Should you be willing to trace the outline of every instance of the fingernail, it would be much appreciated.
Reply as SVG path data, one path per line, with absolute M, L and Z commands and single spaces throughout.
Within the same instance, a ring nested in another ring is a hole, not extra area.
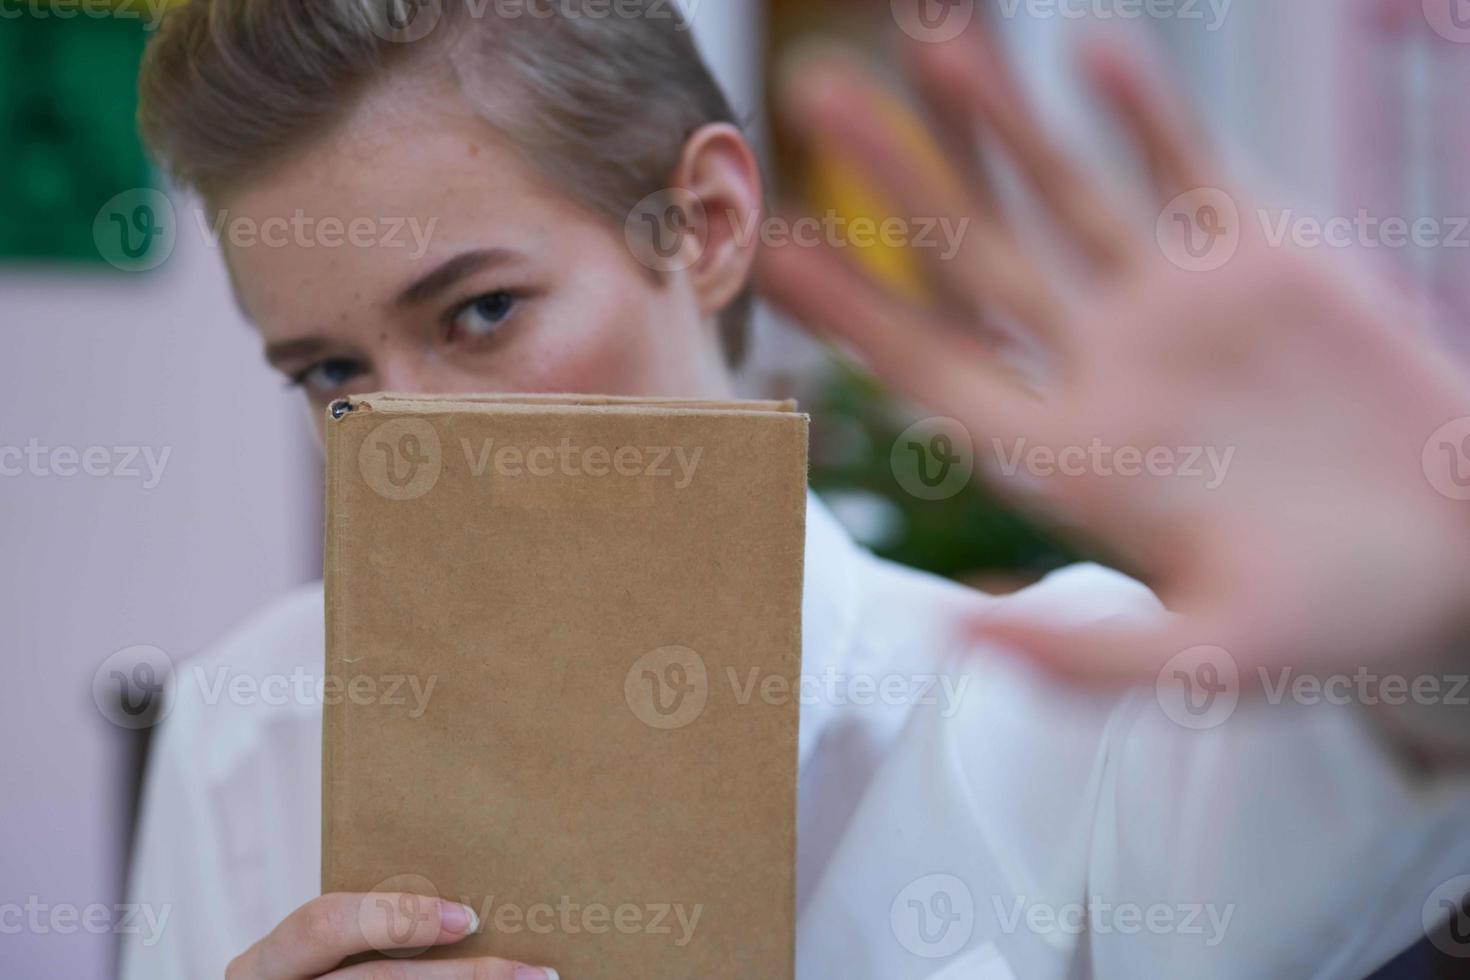
M 478 932 L 480 924 L 478 916 L 474 909 L 465 905 L 444 901 L 440 901 L 439 908 L 441 927 L 451 933 L 462 935 L 469 935 Z
M 514 971 L 514 980 L 561 980 L 556 970 L 549 968 L 534 967 L 522 964 L 517 964 Z

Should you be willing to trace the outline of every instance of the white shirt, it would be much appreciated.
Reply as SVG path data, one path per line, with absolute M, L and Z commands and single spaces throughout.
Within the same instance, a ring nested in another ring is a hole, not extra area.
M 1086 622 L 1153 610 L 1158 604 L 1143 586 L 1093 565 L 1068 569 L 1017 595 L 999 600 L 876 558 L 856 546 L 814 497 L 808 515 L 799 790 L 798 978 L 967 979 L 1361 977 L 1423 937 L 1422 913 L 1435 888 L 1470 868 L 1470 782 L 1458 777 L 1426 781 L 1401 766 L 1353 707 L 1243 704 L 1221 725 L 1198 731 L 1173 722 L 1152 689 L 1102 696 L 1058 688 L 1011 661 L 961 648 L 954 625 L 965 614 L 1003 602 L 1054 621 Z M 323 666 L 322 594 L 319 584 L 285 598 L 175 674 L 175 697 L 151 756 L 129 900 L 168 916 L 162 929 L 124 936 L 123 980 L 192 980 L 222 976 L 227 963 L 320 890 L 320 705 L 298 692 Z M 220 684 L 243 675 L 258 694 L 230 696 Z

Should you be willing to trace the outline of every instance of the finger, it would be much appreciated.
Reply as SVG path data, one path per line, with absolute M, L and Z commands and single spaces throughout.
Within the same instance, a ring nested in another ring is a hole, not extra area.
M 1008 620 L 998 616 L 982 618 L 969 625 L 967 639 L 1024 660 L 1053 675 L 1077 684 L 1104 686 L 1153 682 L 1168 662 L 1179 652 L 1201 645 L 1191 642 L 1193 631 L 1174 626 L 1133 627 L 1111 626 L 1066 627 L 1035 621 Z
M 398 961 L 385 963 L 362 964 L 331 974 L 327 980 L 559 980 L 559 974 L 554 969 L 529 965 L 493 958 L 415 962 Z
M 907 105 L 878 80 L 856 57 L 831 48 L 819 51 L 807 50 L 789 61 L 782 72 L 778 95 L 781 107 L 799 137 L 820 142 L 837 142 L 839 150 L 854 152 L 893 203 L 916 215 L 962 214 L 969 205 L 968 192 L 946 160 L 933 148 L 930 135 L 918 124 Z
M 997 139 L 1057 225 L 1088 261 L 1101 271 L 1115 273 L 1126 269 L 1138 251 L 1122 215 L 1112 207 L 1102 189 L 1057 149 L 1041 127 L 1036 112 L 1014 78 L 996 41 L 981 30 L 949 42 L 932 45 L 918 56 L 929 61 L 925 69 L 939 84 L 950 88 Z
M 1137 44 L 1095 43 L 1084 50 L 1083 67 L 1093 84 L 1115 112 L 1142 155 L 1161 201 L 1168 201 L 1185 192 L 1215 185 L 1221 177 L 1208 152 L 1208 141 L 1197 121 L 1178 100 L 1167 97 L 1168 82 L 1149 51 L 1141 50 Z
M 230 980 L 304 980 L 322 975 L 352 955 L 373 951 L 410 950 L 459 942 L 479 928 L 475 911 L 459 904 L 435 898 L 398 893 L 334 894 L 320 896 L 295 911 L 231 965 Z
M 1004 224 L 1005 218 L 994 188 L 994 179 L 980 150 L 981 139 L 976 119 L 966 100 L 955 91 L 951 80 L 942 72 L 935 73 L 932 60 L 926 57 L 930 47 L 928 42 L 911 39 L 905 45 L 905 66 L 910 79 L 935 125 L 936 134 L 947 158 L 967 187 L 969 196 L 980 212 Z
M 878 375 L 901 392 L 919 402 L 954 414 L 972 427 L 995 435 L 1009 435 L 1033 424 L 1040 404 L 1014 380 L 974 338 L 945 326 L 884 291 L 830 249 L 789 246 L 763 250 L 757 267 L 759 285 L 768 297 L 808 327 L 851 345 Z
M 949 165 L 918 148 L 927 145 L 927 136 L 921 131 L 911 139 L 903 139 L 904 125 L 894 125 L 891 120 L 905 117 L 890 105 L 895 100 L 863 71 L 837 59 L 809 59 L 788 71 L 785 102 L 804 129 L 827 140 L 864 170 L 884 195 L 909 217 L 950 221 L 950 228 L 960 236 L 951 254 L 938 254 L 936 249 L 914 249 L 927 254 L 927 267 L 951 308 L 960 307 L 966 315 L 999 314 L 1050 340 L 1061 340 L 1064 310 L 1049 284 L 993 209 L 978 203 L 956 179 Z

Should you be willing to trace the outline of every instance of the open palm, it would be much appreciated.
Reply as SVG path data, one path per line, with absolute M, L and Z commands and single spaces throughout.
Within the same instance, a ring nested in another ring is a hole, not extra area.
M 911 65 L 955 179 L 936 174 L 923 154 L 895 143 L 882 123 L 892 97 L 862 69 L 832 58 L 808 59 L 790 73 L 782 101 L 800 130 L 856 162 L 899 210 L 910 216 L 970 219 L 959 254 L 925 261 L 932 299 L 923 303 L 886 288 L 832 248 L 791 244 L 766 251 L 761 269 L 765 292 L 804 323 L 846 344 L 900 391 L 969 428 L 990 482 L 1078 526 L 1140 570 L 1174 614 L 1152 623 L 1079 631 L 993 619 L 976 627 L 1052 668 L 1091 679 L 1150 680 L 1172 656 L 1200 644 L 1223 647 L 1244 672 L 1278 663 L 1323 672 L 1416 658 L 1424 666 L 1466 638 L 1470 568 L 1470 507 L 1458 492 L 1470 424 L 1470 380 L 1416 330 L 1414 313 L 1386 281 L 1346 259 L 1271 240 L 1242 195 L 1231 191 L 1194 132 L 1121 51 L 1100 48 L 1087 59 L 1088 76 L 1118 116 L 1148 167 L 1158 223 L 1138 222 L 1049 141 L 988 37 L 915 48 Z M 998 203 L 974 148 L 985 143 L 1001 149 L 1042 209 L 1062 249 L 1029 249 Z

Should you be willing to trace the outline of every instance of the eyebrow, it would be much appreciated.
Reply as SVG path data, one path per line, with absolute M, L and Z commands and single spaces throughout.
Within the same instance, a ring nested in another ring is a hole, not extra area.
M 287 365 L 306 360 L 320 353 L 327 348 L 325 341 L 319 338 L 311 337 L 268 344 L 265 350 L 265 358 L 269 364 L 279 370 L 285 371 Z
M 391 304 L 398 309 L 420 304 L 444 291 L 460 280 L 484 269 L 509 262 L 517 258 L 515 253 L 503 248 L 491 248 L 464 252 L 445 261 L 407 286 Z M 315 336 L 277 342 L 266 346 L 265 355 L 267 362 L 278 369 L 284 370 L 286 365 L 300 362 L 321 354 L 329 346 L 324 339 Z
M 418 305 L 444 291 L 463 278 L 489 267 L 506 263 L 515 258 L 515 254 L 506 249 L 492 248 L 465 252 L 447 260 L 412 283 L 402 291 L 394 302 L 394 306 L 401 308 Z

